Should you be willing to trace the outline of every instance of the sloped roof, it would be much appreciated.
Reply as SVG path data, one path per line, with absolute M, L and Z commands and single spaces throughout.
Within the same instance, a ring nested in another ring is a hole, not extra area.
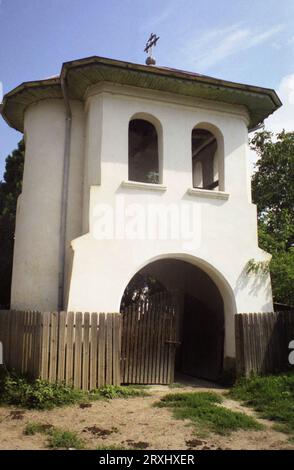
M 249 128 L 255 127 L 282 105 L 281 101 L 275 91 L 271 89 L 248 85 L 222 80 L 207 76 L 165 67 L 150 66 L 137 64 L 94 56 L 82 59 L 64 63 L 59 76 L 37 81 L 25 82 L 12 90 L 4 96 L 3 103 L 1 107 L 1 114 L 10 126 L 23 132 L 23 120 L 26 107 L 39 100 L 51 98 L 62 98 L 61 78 L 66 76 L 70 98 L 82 100 L 89 86 L 102 82 L 109 82 L 155 90 L 236 105 L 242 105 L 247 108 L 250 118 Z

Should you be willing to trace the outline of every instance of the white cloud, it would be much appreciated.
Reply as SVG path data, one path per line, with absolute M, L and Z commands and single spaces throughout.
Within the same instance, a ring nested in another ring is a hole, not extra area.
M 277 92 L 283 104 L 283 106 L 271 116 L 265 120 L 265 124 L 266 128 L 274 132 L 279 132 L 284 129 L 287 131 L 294 131 L 294 73 L 283 77 L 277 90 Z
M 156 13 L 154 17 L 149 20 L 145 21 L 141 29 L 144 31 L 156 32 L 153 30 L 157 27 L 158 27 L 168 19 L 175 11 L 175 6 L 173 2 L 172 1 L 169 5 L 160 11 L 156 11 Z
M 244 28 L 239 24 L 235 24 L 229 27 L 221 29 L 217 29 L 209 31 L 200 36 L 198 31 L 196 37 L 192 39 L 185 39 L 185 45 L 182 49 L 181 53 L 186 65 L 195 67 L 199 70 L 206 70 L 228 57 L 257 46 L 263 43 L 283 30 L 283 26 L 279 25 L 263 31 L 254 32 L 249 28 Z

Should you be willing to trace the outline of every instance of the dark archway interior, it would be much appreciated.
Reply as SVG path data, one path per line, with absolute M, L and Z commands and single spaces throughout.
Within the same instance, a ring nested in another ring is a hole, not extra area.
M 129 124 L 129 180 L 148 183 L 159 183 L 159 166 L 158 143 L 158 138 L 156 128 L 149 122 L 142 119 L 132 119 Z
M 177 293 L 179 307 L 177 317 L 177 338 L 180 344 L 176 347 L 175 372 L 188 375 L 214 380 L 218 379 L 222 371 L 224 339 L 224 308 L 222 296 L 215 284 L 207 274 L 199 268 L 189 263 L 174 259 L 165 259 L 152 262 L 137 273 L 130 282 L 122 299 L 121 312 L 126 304 L 132 302 L 141 295 L 151 295 L 156 292 L 164 290 Z

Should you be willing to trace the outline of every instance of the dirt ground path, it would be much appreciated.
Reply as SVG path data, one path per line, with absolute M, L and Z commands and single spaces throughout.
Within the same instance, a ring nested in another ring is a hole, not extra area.
M 46 449 L 46 436 L 38 434 L 31 436 L 24 436 L 23 431 L 27 423 L 34 422 L 49 424 L 64 429 L 75 431 L 85 442 L 86 448 L 94 449 L 100 446 L 118 445 L 127 448 L 145 448 L 150 450 L 175 449 L 193 449 L 197 450 L 214 449 L 294 449 L 294 446 L 289 443 L 286 435 L 272 429 L 272 423 L 264 420 L 258 420 L 267 426 L 261 431 L 237 431 L 228 436 L 221 436 L 213 434 L 204 438 L 199 438 L 195 433 L 195 429 L 188 421 L 174 420 L 171 411 L 165 408 L 158 408 L 151 406 L 167 393 L 191 391 L 213 391 L 223 394 L 226 390 L 203 381 L 198 381 L 180 388 L 170 388 L 166 386 L 152 386 L 148 392 L 151 396 L 105 401 L 92 402 L 91 407 L 83 408 L 77 405 L 46 411 L 24 411 L 21 419 L 16 419 L 15 407 L 0 407 L 0 449 Z M 253 411 L 230 399 L 225 399 L 223 405 L 233 410 L 241 411 L 254 416 Z

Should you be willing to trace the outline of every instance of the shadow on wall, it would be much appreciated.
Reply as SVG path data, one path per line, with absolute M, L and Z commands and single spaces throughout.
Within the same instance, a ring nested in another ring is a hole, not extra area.
M 246 290 L 250 296 L 257 297 L 261 291 L 266 291 L 266 302 L 264 305 L 265 308 L 272 300 L 272 297 L 269 280 L 269 273 L 264 271 L 254 272 L 248 272 L 248 264 L 246 264 L 238 277 L 234 291 L 234 292 L 237 297 L 238 292 Z

